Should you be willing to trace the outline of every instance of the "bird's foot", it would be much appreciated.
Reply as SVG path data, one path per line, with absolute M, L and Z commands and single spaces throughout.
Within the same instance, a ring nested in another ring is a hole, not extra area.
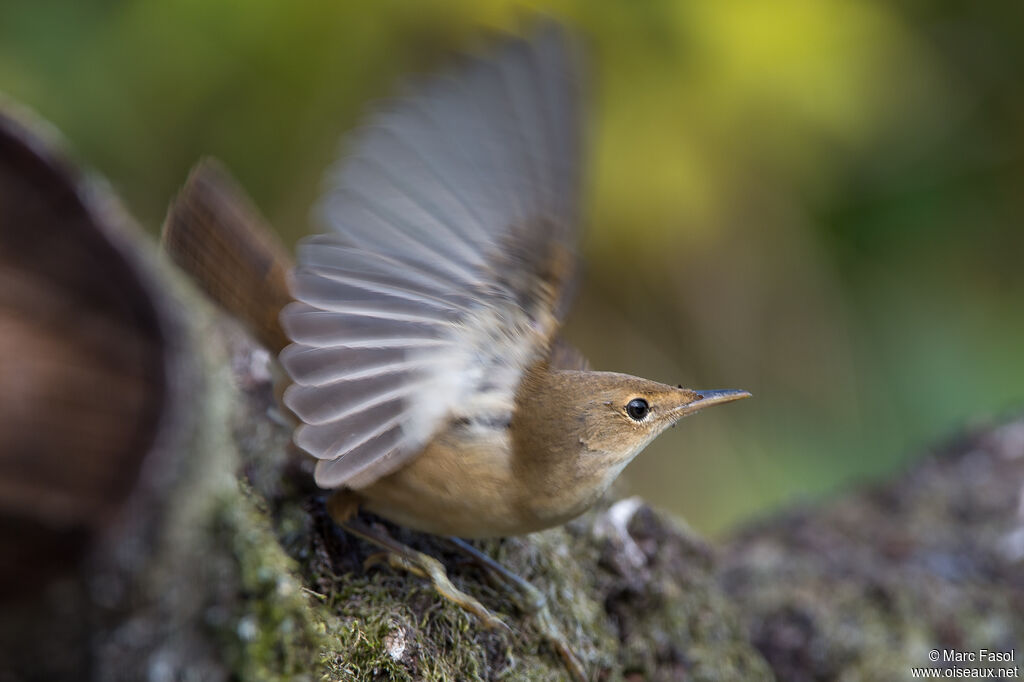
M 460 590 L 452 584 L 443 565 L 435 558 L 415 550 L 391 537 L 383 528 L 371 527 L 355 517 L 354 508 L 347 498 L 336 496 L 328 501 L 328 511 L 340 528 L 384 550 L 369 557 L 366 562 L 367 566 L 386 561 L 389 565 L 429 580 L 440 595 L 477 617 L 486 628 L 510 631 L 509 626 L 485 607 L 479 600 Z M 550 612 L 545 594 L 531 584 L 473 546 L 458 538 L 449 538 L 450 543 L 484 569 L 522 613 L 533 618 L 541 635 L 558 653 L 575 682 L 587 682 L 588 678 L 583 665 Z
M 501 629 L 507 631 L 511 630 L 501 619 L 493 614 L 478 600 L 454 586 L 450 580 L 444 567 L 436 558 L 406 547 L 410 553 L 398 553 L 391 549 L 386 552 L 371 556 L 366 562 L 368 566 L 384 559 L 393 568 L 405 571 L 429 580 L 440 595 L 477 617 L 487 629 Z
M 572 677 L 577 682 L 586 682 L 588 678 L 581 660 L 575 653 L 550 611 L 545 594 L 524 579 L 472 545 L 458 538 L 448 537 L 449 542 L 483 568 L 503 587 L 520 611 L 534 618 L 539 631 L 545 639 L 559 654 Z
M 429 580 L 440 595 L 477 617 L 486 628 L 508 630 L 508 626 L 472 596 L 460 590 L 451 582 L 443 565 L 435 558 L 413 549 L 391 537 L 385 530 L 369 526 L 356 519 L 351 519 L 338 524 L 344 530 L 381 548 L 384 552 L 372 555 L 366 561 L 367 566 L 385 561 L 392 567 L 406 571 Z

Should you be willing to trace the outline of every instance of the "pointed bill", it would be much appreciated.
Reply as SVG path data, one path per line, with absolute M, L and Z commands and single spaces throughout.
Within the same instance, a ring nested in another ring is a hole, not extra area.
M 697 395 L 696 399 L 689 403 L 679 406 L 675 411 L 678 416 L 681 417 L 694 413 L 707 407 L 731 402 L 747 398 L 752 397 L 752 394 L 743 390 L 738 390 L 729 389 L 725 390 L 718 390 L 696 391 Z

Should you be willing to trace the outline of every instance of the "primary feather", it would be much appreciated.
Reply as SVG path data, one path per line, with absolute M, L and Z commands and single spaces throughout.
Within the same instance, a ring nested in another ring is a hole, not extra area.
M 363 488 L 413 459 L 439 430 L 454 419 L 508 421 L 523 374 L 548 356 L 568 297 L 576 235 L 579 162 L 579 79 L 568 40 L 558 27 L 546 24 L 528 40 L 509 40 L 488 60 L 473 60 L 415 87 L 372 117 L 369 125 L 354 136 L 348 156 L 331 172 L 319 213 L 328 231 L 302 243 L 290 289 L 296 301 L 282 311 L 281 322 L 291 342 L 280 357 L 293 382 L 283 398 L 301 421 L 295 443 L 320 459 L 315 476 L 320 486 Z

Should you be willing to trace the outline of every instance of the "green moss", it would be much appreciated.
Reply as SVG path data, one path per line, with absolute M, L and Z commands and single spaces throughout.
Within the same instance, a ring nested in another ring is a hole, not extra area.
M 314 673 L 327 641 L 325 624 L 317 616 L 316 598 L 303 588 L 295 575 L 296 563 L 284 553 L 271 528 L 268 515 L 248 488 L 243 485 L 237 495 L 226 495 L 215 514 L 216 536 L 229 545 L 236 562 L 239 596 L 232 614 L 219 629 L 227 645 L 226 650 L 228 663 L 239 678 L 245 680 L 312 680 L 318 677 Z
M 325 657 L 330 679 L 345 680 L 393 679 L 398 680 L 460 680 L 491 679 L 497 654 L 506 656 L 511 644 L 505 635 L 482 630 L 474 618 L 460 608 L 441 600 L 430 586 L 422 579 L 381 566 L 366 571 L 335 576 L 329 579 L 332 584 L 325 604 L 329 610 L 333 643 Z M 459 585 L 471 591 L 470 585 Z
M 298 561 L 305 585 L 321 597 L 305 599 L 326 634 L 318 659 L 324 680 L 521 680 L 554 681 L 567 679 L 566 667 L 531 619 L 521 614 L 507 593 L 491 585 L 484 573 L 465 561 L 442 540 L 387 526 L 395 537 L 444 561 L 454 585 L 478 598 L 511 627 L 509 632 L 484 630 L 473 616 L 438 596 L 424 579 L 390 567 L 386 562 L 364 565 L 377 551 L 333 528 L 318 501 L 302 505 L 295 501 L 283 503 L 274 514 L 285 545 Z M 621 547 L 596 532 L 605 510 L 601 508 L 566 527 L 528 536 L 484 543 L 480 547 L 545 593 L 553 616 L 587 669 L 601 679 L 619 679 L 629 673 L 640 673 L 648 680 L 675 679 L 682 673 L 695 680 L 730 679 L 771 679 L 765 663 L 745 641 L 727 604 L 714 584 L 707 549 L 644 507 L 642 528 L 655 542 L 645 550 L 643 567 L 634 575 L 622 575 L 616 564 Z
M 1006 539 L 1020 504 L 1020 485 L 1024 472 L 1019 421 L 962 435 L 895 478 L 869 485 L 834 502 L 796 510 L 748 529 L 723 548 L 719 571 L 722 584 L 743 613 L 750 636 L 782 679 L 904 679 L 912 666 L 929 666 L 929 650 L 948 648 L 964 651 L 1014 649 L 1024 638 L 1020 560 L 1007 552 Z
M 426 580 L 378 561 L 377 549 L 340 531 L 326 515 L 322 493 L 313 489 L 301 459 L 285 456 L 289 430 L 268 420 L 269 380 L 254 376 L 241 376 L 241 402 L 231 429 L 248 482 L 236 509 L 227 505 L 219 515 L 238 561 L 243 597 L 229 628 L 233 668 L 242 679 L 269 679 L 378 680 L 441 682 L 484 680 L 524 680 L 552 682 L 568 679 L 567 667 L 531 617 L 522 613 L 507 592 L 494 586 L 488 575 L 441 539 L 382 524 L 394 538 L 443 562 L 454 585 L 479 600 L 509 626 L 509 631 L 487 631 L 470 613 L 440 597 Z M 763 660 L 749 645 L 715 583 L 709 553 L 703 543 L 638 503 L 629 532 L 641 545 L 637 567 L 624 560 L 623 538 L 607 532 L 608 506 L 600 506 L 569 525 L 524 537 L 481 543 L 477 546 L 546 594 L 552 618 L 593 679 L 612 680 L 637 672 L 647 681 L 677 679 L 682 674 L 693 680 L 770 678 Z M 234 344 L 234 356 L 246 358 L 244 345 Z M 255 363 L 235 362 L 244 370 Z

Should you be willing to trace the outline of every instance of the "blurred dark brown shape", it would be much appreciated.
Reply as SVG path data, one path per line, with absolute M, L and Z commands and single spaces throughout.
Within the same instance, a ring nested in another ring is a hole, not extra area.
M 0 547 L 0 598 L 44 584 L 48 578 L 74 567 L 86 548 L 129 497 L 157 431 L 166 393 L 163 332 L 151 296 L 116 224 L 122 218 L 113 203 L 48 148 L 43 136 L 4 111 L 0 111 Z
M 182 270 L 188 273 L 210 298 L 244 324 L 261 344 L 276 355 L 289 343 L 278 319 L 279 312 L 291 301 L 286 282 L 287 274 L 292 265 L 292 257 L 276 238 L 273 231 L 242 189 L 216 160 L 205 159 L 194 168 L 181 192 L 171 205 L 163 227 L 162 240 L 165 250 Z

